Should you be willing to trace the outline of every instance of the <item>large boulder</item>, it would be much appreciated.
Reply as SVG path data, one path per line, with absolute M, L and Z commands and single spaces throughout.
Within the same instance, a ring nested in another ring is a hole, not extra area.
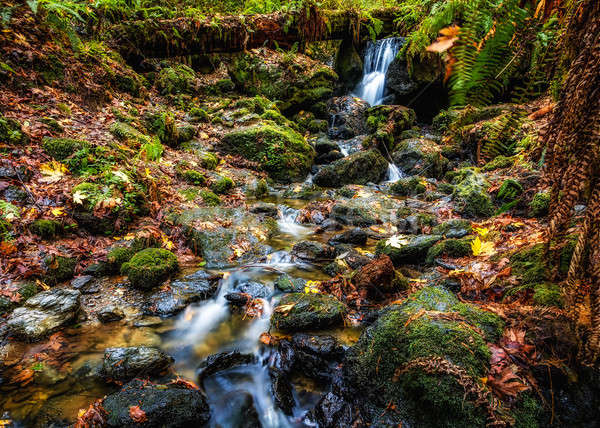
M 471 217 L 490 217 L 494 212 L 494 207 L 488 190 L 490 185 L 485 176 L 473 168 L 465 168 L 446 175 L 446 178 L 450 178 L 453 185 L 455 185 L 453 193 L 453 197 L 456 211 L 464 216 Z
M 402 132 L 411 128 L 416 120 L 416 114 L 413 109 L 400 105 L 379 105 L 370 108 L 367 112 L 367 127 L 368 131 L 371 135 L 367 143 L 371 146 L 379 147 L 383 150 L 393 151 L 395 141 L 399 139 Z
M 126 274 L 132 286 L 144 289 L 151 289 L 158 286 L 167 279 L 179 269 L 177 257 L 171 251 L 161 248 L 147 248 L 138 252 L 127 262 L 122 264 L 121 269 L 121 273 Z
M 210 418 L 210 411 L 204 395 L 199 389 L 190 389 L 186 386 L 175 383 L 164 385 L 152 384 L 139 379 L 135 379 L 125 385 L 121 390 L 106 397 L 101 404 L 107 413 L 106 423 L 108 427 L 121 428 L 156 427 L 165 427 L 182 428 L 192 426 L 204 426 Z M 130 413 L 131 407 L 138 407 L 144 414 L 145 422 L 139 422 L 133 419 Z
M 449 160 L 442 155 L 442 149 L 432 140 L 421 138 L 411 138 L 400 142 L 396 147 L 392 154 L 392 158 L 395 164 L 407 175 L 421 175 L 426 177 L 441 178 L 446 171 Z
M 103 377 L 108 380 L 121 381 L 127 381 L 139 377 L 157 377 L 168 369 L 174 360 L 173 358 L 157 348 L 147 347 L 127 347 L 123 348 L 107 348 L 104 352 L 104 356 L 100 372 Z
M 275 220 L 271 218 L 265 218 L 249 213 L 243 209 L 214 207 L 205 207 L 187 210 L 174 218 L 175 223 L 182 226 L 187 237 L 188 244 L 196 254 L 202 255 L 207 268 L 220 268 L 232 265 L 233 263 L 244 262 L 266 254 L 267 250 L 265 243 L 266 239 L 271 236 L 277 226 Z
M 358 342 L 348 350 L 343 368 L 345 382 L 361 397 L 364 409 L 384 409 L 393 404 L 396 416 L 403 426 L 436 427 L 484 427 L 488 416 L 487 401 L 479 402 L 476 390 L 484 391 L 481 379 L 486 376 L 489 369 L 490 352 L 486 342 L 498 340 L 504 327 L 500 317 L 468 304 L 460 303 L 453 294 L 441 287 L 426 287 L 408 298 L 402 305 L 387 308 L 377 321 L 362 334 Z M 474 386 L 470 391 L 465 390 L 464 381 Z M 370 414 L 376 418 L 377 411 Z
M 293 246 L 291 253 L 294 256 L 306 261 L 315 262 L 326 260 L 330 260 L 335 258 L 336 252 L 333 247 L 317 241 L 300 241 Z
M 366 184 L 370 182 L 377 183 L 381 181 L 385 176 L 387 172 L 388 163 L 378 150 L 373 149 L 371 150 L 358 152 L 336 161 L 329 165 L 324 167 L 314 176 L 313 181 L 316 185 L 324 187 L 341 187 L 346 184 Z
M 367 133 L 366 120 L 366 113 L 369 108 L 368 102 L 362 100 L 349 95 L 333 98 L 328 101 L 328 109 L 331 113 L 331 126 L 328 132 L 329 137 L 337 139 L 350 139 Z
M 75 320 L 80 308 L 80 297 L 81 293 L 77 290 L 71 289 L 61 288 L 46 291 L 39 293 L 27 300 L 23 306 L 18 308 L 13 311 L 8 320 L 8 326 L 13 334 L 22 338 L 32 341 L 38 340 Z
M 344 304 L 330 296 L 318 294 L 291 293 L 283 297 L 275 309 L 271 318 L 271 326 L 279 330 L 297 332 L 295 331 L 314 330 L 323 329 L 343 324 L 345 309 Z
M 242 155 L 249 160 L 259 163 L 272 178 L 280 182 L 286 183 L 303 180 L 310 170 L 315 154 L 314 150 L 299 133 L 288 127 L 274 124 L 261 124 L 242 129 L 233 131 L 225 135 L 222 141 L 224 150 Z
M 442 239 L 442 235 L 419 235 L 412 238 L 407 242 L 394 242 L 393 239 L 378 242 L 376 250 L 377 254 L 384 254 L 389 256 L 395 266 L 406 264 L 419 264 L 424 262 L 427 256 L 429 249 Z

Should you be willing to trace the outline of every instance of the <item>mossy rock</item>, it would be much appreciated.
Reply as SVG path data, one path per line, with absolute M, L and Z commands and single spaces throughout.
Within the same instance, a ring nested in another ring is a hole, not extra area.
M 127 262 L 121 266 L 121 273 L 126 274 L 132 286 L 144 289 L 151 289 L 157 287 L 179 269 L 177 257 L 171 252 L 165 249 L 157 248 L 147 248 L 137 253 Z
M 485 177 L 474 169 L 469 168 L 465 168 L 454 173 L 452 184 L 455 185 L 453 196 L 455 203 L 456 211 L 465 216 L 478 218 L 481 217 L 486 218 L 494 214 L 494 208 L 488 190 L 490 186 Z
M 513 274 L 521 278 L 521 283 L 523 287 L 533 286 L 537 284 L 545 282 L 548 278 L 548 273 L 545 262 L 544 255 L 544 244 L 535 244 L 537 245 L 522 249 L 511 255 L 510 260 Z
M 46 272 L 44 276 L 44 281 L 50 285 L 54 285 L 72 278 L 74 274 L 77 263 L 77 259 L 73 257 L 57 256 L 52 255 L 44 258 L 44 264 L 46 268 Z
M 213 170 L 215 169 L 219 162 L 219 160 L 217 156 L 213 153 L 209 152 L 204 152 L 200 154 L 199 153 L 200 162 L 202 167 L 206 169 Z
M 190 119 L 190 121 L 195 122 L 207 123 L 210 122 L 210 115 L 203 109 L 198 107 L 194 107 L 189 110 L 188 115 Z
M 190 94 L 194 92 L 196 87 L 196 74 L 192 68 L 182 64 L 178 64 L 171 67 L 162 68 L 156 78 L 156 84 L 157 88 L 163 95 L 167 95 Z
M 432 230 L 432 234 L 443 235 L 448 238 L 461 238 L 471 233 L 472 231 L 471 222 L 467 220 L 463 219 L 452 219 L 436 226 Z
M 513 166 L 516 160 L 516 157 L 507 157 L 502 155 L 498 155 L 492 160 L 486 163 L 482 168 L 483 171 L 491 171 L 499 169 L 503 169 L 508 168 Z
M 537 217 L 539 218 L 548 215 L 550 203 L 551 198 L 549 192 L 537 192 L 534 196 L 529 205 L 529 212 L 532 217 Z
M 564 297 L 561 288 L 558 284 L 548 283 L 542 283 L 534 286 L 534 290 L 533 299 L 534 303 L 539 306 L 553 306 L 557 307 L 562 308 L 564 303 Z
M 220 176 L 211 186 L 212 191 L 217 194 L 224 194 L 228 193 L 232 189 L 233 189 L 235 185 L 234 181 L 230 178 L 225 176 Z
M 459 367 L 478 384 L 489 368 L 490 352 L 486 344 L 487 340 L 499 337 L 503 324 L 499 317 L 474 306 L 460 303 L 456 297 L 442 287 L 426 287 L 408 298 L 404 304 L 386 309 L 376 322 L 363 333 L 357 343 L 348 350 L 343 370 L 345 379 L 362 394 L 365 401 L 377 407 L 384 408 L 393 403 L 402 420 L 409 422 L 411 426 L 436 427 L 484 427 L 486 422 L 486 408 L 476 407 L 472 397 L 465 397 L 465 391 L 453 375 L 442 373 L 428 373 L 418 366 L 403 373 L 398 373 L 398 369 L 416 359 L 440 357 Z M 457 313 L 460 318 L 455 320 L 444 318 L 443 313 Z M 486 337 L 481 332 L 491 328 L 495 335 Z M 416 313 L 422 314 L 415 318 Z
M 221 204 L 221 201 L 218 195 L 217 195 L 211 191 L 201 191 L 200 195 L 206 205 L 212 207 L 217 206 Z
M 379 105 L 368 109 L 366 113 L 367 117 L 366 124 L 370 134 L 368 141 L 371 146 L 390 151 L 394 150 L 394 143 L 399 139 L 399 135 L 404 131 L 412 127 L 416 119 L 416 113 L 411 109 L 407 107 L 396 105 Z
M 347 184 L 359 184 L 363 185 L 370 182 L 377 183 L 381 181 L 387 173 L 388 163 L 378 150 L 372 149 L 365 151 L 360 151 L 352 154 L 342 159 L 337 160 L 331 164 L 324 167 L 314 176 L 313 181 L 316 185 L 324 187 L 341 187 Z
M 0 113 L 0 142 L 6 144 L 13 145 L 17 145 L 27 143 L 28 139 L 27 135 L 23 131 L 20 122 L 14 119 L 4 117 Z
M 8 298 L 9 297 L 0 296 L 0 316 L 1 316 L 10 312 L 16 307 L 19 306 L 28 299 L 38 293 L 37 286 L 34 282 L 27 281 L 22 283 L 14 284 L 10 284 L 7 286 L 11 289 L 16 289 L 16 291 L 20 297 L 19 302 L 16 302 Z
M 392 160 L 402 171 L 408 175 L 422 175 L 426 177 L 438 178 L 442 177 L 448 168 L 449 161 L 443 155 L 441 147 L 433 141 L 425 138 L 410 138 L 412 139 L 402 140 L 394 149 L 392 156 Z
M 63 227 L 61 223 L 55 220 L 44 219 L 40 219 L 33 222 L 29 227 L 30 231 L 44 239 L 53 239 L 57 236 L 63 231 Z
M 346 88 L 351 90 L 358 83 L 362 75 L 363 69 L 363 62 L 355 47 L 354 43 L 350 38 L 346 38 L 341 43 L 336 55 L 335 62 L 335 70 Z
M 345 307 L 343 303 L 330 296 L 312 293 L 307 294 L 301 293 L 291 293 L 283 297 L 279 302 L 278 309 L 276 308 L 271 318 L 271 326 L 276 329 L 293 332 L 295 331 L 316 330 L 324 329 L 336 326 L 342 325 L 345 311 Z M 291 305 L 289 311 L 284 309 L 287 305 Z
M 412 196 L 419 195 L 425 193 L 427 189 L 425 180 L 420 177 L 411 177 L 409 178 L 402 178 L 394 183 L 390 187 L 390 192 L 396 195 L 403 196 Z
M 187 182 L 191 184 L 201 186 L 205 184 L 206 182 L 206 177 L 200 172 L 195 170 L 189 169 L 185 170 L 181 173 L 181 178 Z
M 110 130 L 111 134 L 115 136 L 119 141 L 124 142 L 132 146 L 137 147 L 152 142 L 152 139 L 148 136 L 142 133 L 130 125 L 126 123 L 117 121 L 111 125 Z
M 303 136 L 299 134 L 291 128 L 274 125 L 258 125 L 228 133 L 222 138 L 226 150 L 239 154 L 254 162 L 258 162 L 274 180 L 285 183 L 303 180 L 308 173 L 315 155 L 314 150 L 306 141 Z
M 252 190 L 252 194 L 258 199 L 262 198 L 268 195 L 269 193 L 269 188 L 266 180 L 264 179 L 257 180 L 257 182 Z
M 388 255 L 396 267 L 405 264 L 419 264 L 424 262 L 431 247 L 433 247 L 436 243 L 442 239 L 442 235 L 418 235 L 410 240 L 407 244 L 398 246 L 393 246 L 383 240 L 378 242 L 376 248 L 376 254 L 384 254 Z
M 58 161 L 62 161 L 88 145 L 86 141 L 67 138 L 62 138 L 44 137 L 42 145 L 46 153 Z
M 436 258 L 443 256 L 454 258 L 465 257 L 471 255 L 472 252 L 471 247 L 471 239 L 447 239 L 436 244 L 428 250 L 426 262 L 430 264 L 434 262 Z

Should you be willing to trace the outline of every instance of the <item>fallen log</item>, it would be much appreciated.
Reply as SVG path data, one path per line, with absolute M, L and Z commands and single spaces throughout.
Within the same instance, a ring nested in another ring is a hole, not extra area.
M 355 11 L 335 11 L 312 8 L 301 12 L 277 13 L 258 15 L 216 16 L 205 18 L 195 18 L 187 17 L 165 20 L 144 20 L 124 22 L 112 28 L 114 43 L 124 57 L 168 57 L 215 53 L 238 52 L 263 46 L 278 47 L 290 47 L 297 43 L 302 44 L 322 40 L 333 40 L 353 38 L 357 42 L 371 36 L 376 20 L 381 21 L 382 25 L 377 37 L 389 36 L 394 30 L 394 19 L 397 9 L 393 8 L 372 11 L 367 19 Z

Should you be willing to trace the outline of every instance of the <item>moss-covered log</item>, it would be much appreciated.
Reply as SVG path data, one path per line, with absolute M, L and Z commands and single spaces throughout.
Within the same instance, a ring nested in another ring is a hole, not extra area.
M 166 57 L 225 52 L 234 52 L 266 46 L 290 47 L 296 43 L 302 44 L 320 40 L 355 39 L 364 39 L 370 36 L 376 19 L 383 23 L 378 38 L 390 35 L 394 29 L 394 18 L 397 10 L 393 8 L 372 11 L 369 18 L 361 17 L 356 11 L 320 11 L 313 9 L 307 11 L 258 15 L 216 16 L 201 19 L 189 17 L 165 20 L 144 20 L 125 22 L 113 28 L 114 39 L 125 57 Z

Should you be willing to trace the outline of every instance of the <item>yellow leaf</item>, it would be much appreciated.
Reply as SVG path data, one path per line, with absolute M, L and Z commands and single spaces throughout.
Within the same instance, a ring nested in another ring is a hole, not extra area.
M 290 304 L 286 304 L 278 306 L 275 308 L 275 312 L 281 313 L 285 315 L 287 315 L 295 305 L 297 303 L 288 303 Z
M 471 243 L 471 248 L 474 256 L 482 256 L 493 255 L 495 252 L 495 246 L 493 242 L 482 242 L 478 235 Z
M 53 161 L 46 163 L 40 165 L 40 170 L 41 174 L 45 176 L 39 181 L 50 183 L 56 182 L 60 180 L 64 175 L 68 173 L 66 166 L 59 162 L 53 160 Z
M 145 168 L 145 171 L 146 177 L 151 178 L 152 178 L 152 174 L 151 176 L 149 168 Z
M 489 231 L 489 229 L 484 227 L 473 227 L 473 229 L 481 238 L 485 240 L 488 235 Z
M 56 217 L 57 217 L 61 216 L 66 215 L 62 208 L 60 207 L 58 207 L 51 210 L 51 214 Z
M 128 234 L 123 237 L 124 240 L 131 240 L 135 239 L 135 234 L 131 233 Z
M 307 281 L 304 288 L 304 293 L 306 294 L 315 293 L 319 293 L 320 291 L 318 287 L 320 283 L 319 281 Z

